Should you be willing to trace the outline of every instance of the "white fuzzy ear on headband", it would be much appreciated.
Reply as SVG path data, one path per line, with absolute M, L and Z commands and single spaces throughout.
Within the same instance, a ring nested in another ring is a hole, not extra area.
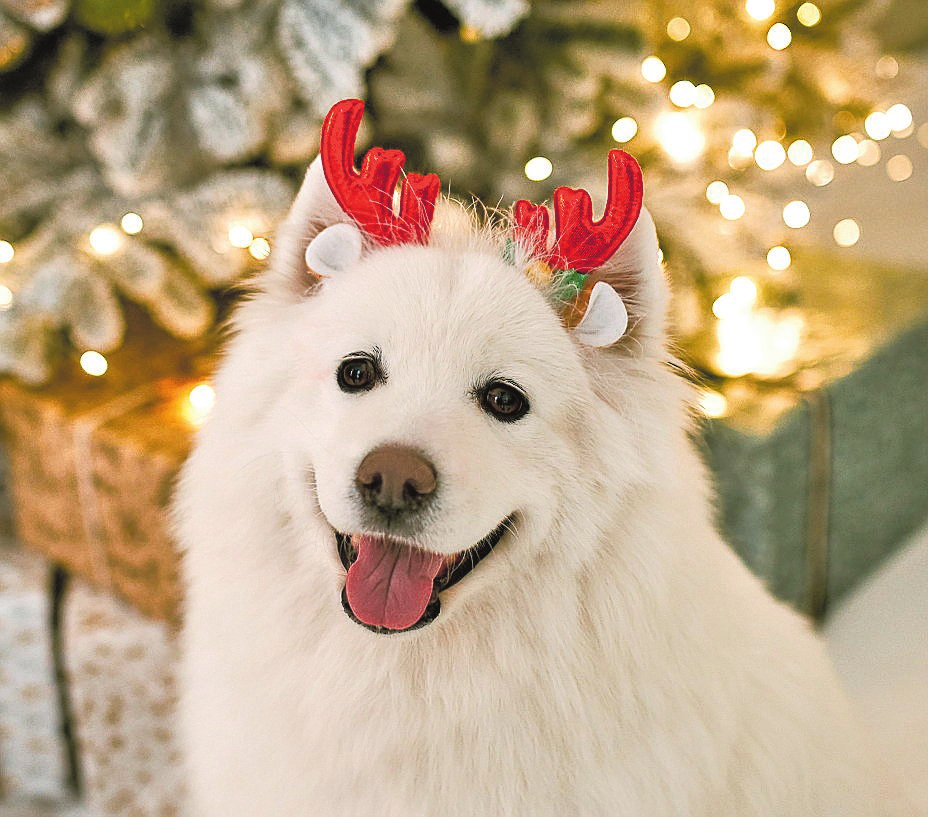
M 341 272 L 355 264 L 361 258 L 363 241 L 359 228 L 353 223 L 344 222 L 329 226 L 316 235 L 306 248 L 305 261 L 310 270 L 320 276 L 330 276 Z
M 573 336 L 583 344 L 593 347 L 607 347 L 617 342 L 624 334 L 628 325 L 628 312 L 621 297 L 607 282 L 599 281 L 592 288 L 587 308 L 580 322 L 572 331 Z

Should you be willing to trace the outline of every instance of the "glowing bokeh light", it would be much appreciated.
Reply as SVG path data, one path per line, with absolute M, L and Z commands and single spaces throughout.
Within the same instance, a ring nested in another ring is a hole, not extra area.
M 663 62 L 657 56 L 649 56 L 642 61 L 641 68 L 641 73 L 644 79 L 649 82 L 656 83 L 661 82 L 666 75 L 666 68 Z
M 132 212 L 125 213 L 120 222 L 120 226 L 125 233 L 129 235 L 136 235 L 142 231 L 144 224 L 143 220 L 139 214 Z
M 837 138 L 833 143 L 831 147 L 832 154 L 836 161 L 842 164 L 850 164 L 858 159 L 859 151 L 858 143 L 854 136 L 848 134 Z
M 827 185 L 833 180 L 835 173 L 834 166 L 826 160 L 815 160 L 808 165 L 805 173 L 807 180 L 817 187 L 822 187 Z
M 619 143 L 627 143 L 638 133 L 638 123 L 631 117 L 622 117 L 614 122 L 611 131 L 612 136 L 615 141 Z
M 796 13 L 798 21 L 803 25 L 807 27 L 812 27 L 818 24 L 821 20 L 821 12 L 817 5 L 811 2 L 805 2 L 798 8 Z
M 783 221 L 789 228 L 798 229 L 805 227 L 810 221 L 811 215 L 808 205 L 804 202 L 799 200 L 794 200 L 785 205 L 783 212 Z
M 769 19 L 774 13 L 776 9 L 775 0 L 745 0 L 745 9 L 749 16 L 755 20 L 762 21 Z
M 760 143 L 757 147 L 754 154 L 754 159 L 756 163 L 761 169 L 769 171 L 773 170 L 781 166 L 786 159 L 786 151 L 780 143 L 772 140 L 767 140 Z
M 860 238 L 861 232 L 858 224 L 854 219 L 848 218 L 838 222 L 833 229 L 833 236 L 836 243 L 842 247 L 850 247 L 857 243 Z
M 106 373 L 108 367 L 108 363 L 105 357 L 101 354 L 95 351 L 86 351 L 81 356 L 79 361 L 82 369 L 88 374 L 92 376 L 99 377 Z
M 787 150 L 787 155 L 791 163 L 798 167 L 807 165 L 813 158 L 814 154 L 813 149 L 810 143 L 803 139 L 792 141 Z
M 792 40 L 792 33 L 788 26 L 782 23 L 776 23 L 767 31 L 767 41 L 771 48 L 778 51 L 786 49 L 790 44 Z
M 791 264 L 791 255 L 788 249 L 782 245 L 778 245 L 771 248 L 768 252 L 766 258 L 768 266 L 773 270 L 778 271 L 783 271 L 789 268 Z
M 97 226 L 91 230 L 88 238 L 91 248 L 97 255 L 104 256 L 109 256 L 115 254 L 122 246 L 123 238 L 118 228 L 112 224 L 106 223 Z
M 710 203 L 718 205 L 729 193 L 729 189 L 726 183 L 722 181 L 717 180 L 710 183 L 706 189 L 706 197 Z
M 892 181 L 901 182 L 911 178 L 913 171 L 913 165 L 911 159 L 904 154 L 897 154 L 886 161 L 886 171 L 888 176 Z
M 720 213 L 725 219 L 734 221 L 743 217 L 746 211 L 746 207 L 742 198 L 733 194 L 729 194 L 719 203 Z
M 691 164 L 703 154 L 706 144 L 706 137 L 694 119 L 685 112 L 665 112 L 658 115 L 654 124 L 654 129 L 657 140 L 667 155 L 674 161 L 680 164 Z
M 691 32 L 691 27 L 689 23 L 685 18 L 679 17 L 674 17 L 668 23 L 666 28 L 667 34 L 671 39 L 677 42 L 685 40 Z

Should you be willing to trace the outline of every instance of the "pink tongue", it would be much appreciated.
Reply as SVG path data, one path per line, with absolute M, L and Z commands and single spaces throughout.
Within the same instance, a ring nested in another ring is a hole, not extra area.
M 402 545 L 383 538 L 359 535 L 352 538 L 352 543 L 360 554 L 348 571 L 346 587 L 348 601 L 355 616 L 365 624 L 399 630 L 409 628 L 422 617 L 431 597 L 434 579 L 443 565 L 443 559 L 440 555 Z

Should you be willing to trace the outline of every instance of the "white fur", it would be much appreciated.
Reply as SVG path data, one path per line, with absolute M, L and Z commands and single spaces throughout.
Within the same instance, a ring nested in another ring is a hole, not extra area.
M 816 638 L 804 620 L 771 598 L 719 538 L 713 527 L 706 475 L 687 438 L 689 391 L 667 367 L 663 339 L 665 293 L 651 221 L 646 212 L 613 264 L 637 281 L 629 331 L 610 349 L 591 350 L 575 342 L 519 268 L 503 262 L 497 235 L 476 231 L 453 205 L 440 204 L 430 245 L 375 248 L 306 295 L 302 252 L 321 227 L 343 219 L 314 166 L 275 247 L 274 266 L 235 321 L 236 332 L 217 377 L 217 404 L 183 473 L 176 509 L 186 584 L 182 715 L 197 817 L 608 817 L 870 817 L 893 814 L 882 781 Z M 339 601 L 346 575 L 336 553 L 333 529 L 354 530 L 360 522 L 350 486 L 364 453 L 386 442 L 406 443 L 429 454 L 439 475 L 441 504 L 428 518 L 419 544 L 445 553 L 469 546 L 515 511 L 516 527 L 474 572 L 442 596 L 442 615 L 423 629 L 387 636 L 374 634 L 347 618 Z M 483 412 L 472 394 L 476 382 L 500 374 L 518 382 L 531 400 L 531 411 L 515 424 L 500 423 Z M 379 347 L 389 376 L 371 392 L 345 395 L 337 386 L 334 371 L 344 355 Z

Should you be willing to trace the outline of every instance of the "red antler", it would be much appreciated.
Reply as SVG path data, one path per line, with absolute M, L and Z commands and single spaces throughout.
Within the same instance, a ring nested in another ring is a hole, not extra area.
M 393 196 L 405 159 L 402 151 L 373 148 L 365 155 L 360 173 L 354 168 L 354 151 L 357 133 L 364 110 L 364 103 L 356 98 L 337 102 L 327 114 L 323 125 L 320 151 L 324 173 L 329 187 L 344 212 L 355 220 L 364 232 L 383 245 L 413 242 L 422 243 L 427 239 L 441 183 L 436 175 L 408 174 L 403 184 L 398 215 L 393 212 Z
M 547 209 L 542 205 L 537 206 L 525 200 L 518 201 L 514 207 L 515 235 L 530 251 L 552 267 L 580 272 L 589 272 L 600 267 L 608 261 L 628 235 L 636 222 L 642 205 L 643 189 L 641 170 L 634 158 L 620 150 L 610 150 L 608 164 L 608 190 L 605 211 L 601 220 L 594 222 L 592 216 L 592 203 L 588 192 L 559 186 L 554 193 L 555 227 L 556 238 L 552 249 L 546 253 L 549 219 Z

